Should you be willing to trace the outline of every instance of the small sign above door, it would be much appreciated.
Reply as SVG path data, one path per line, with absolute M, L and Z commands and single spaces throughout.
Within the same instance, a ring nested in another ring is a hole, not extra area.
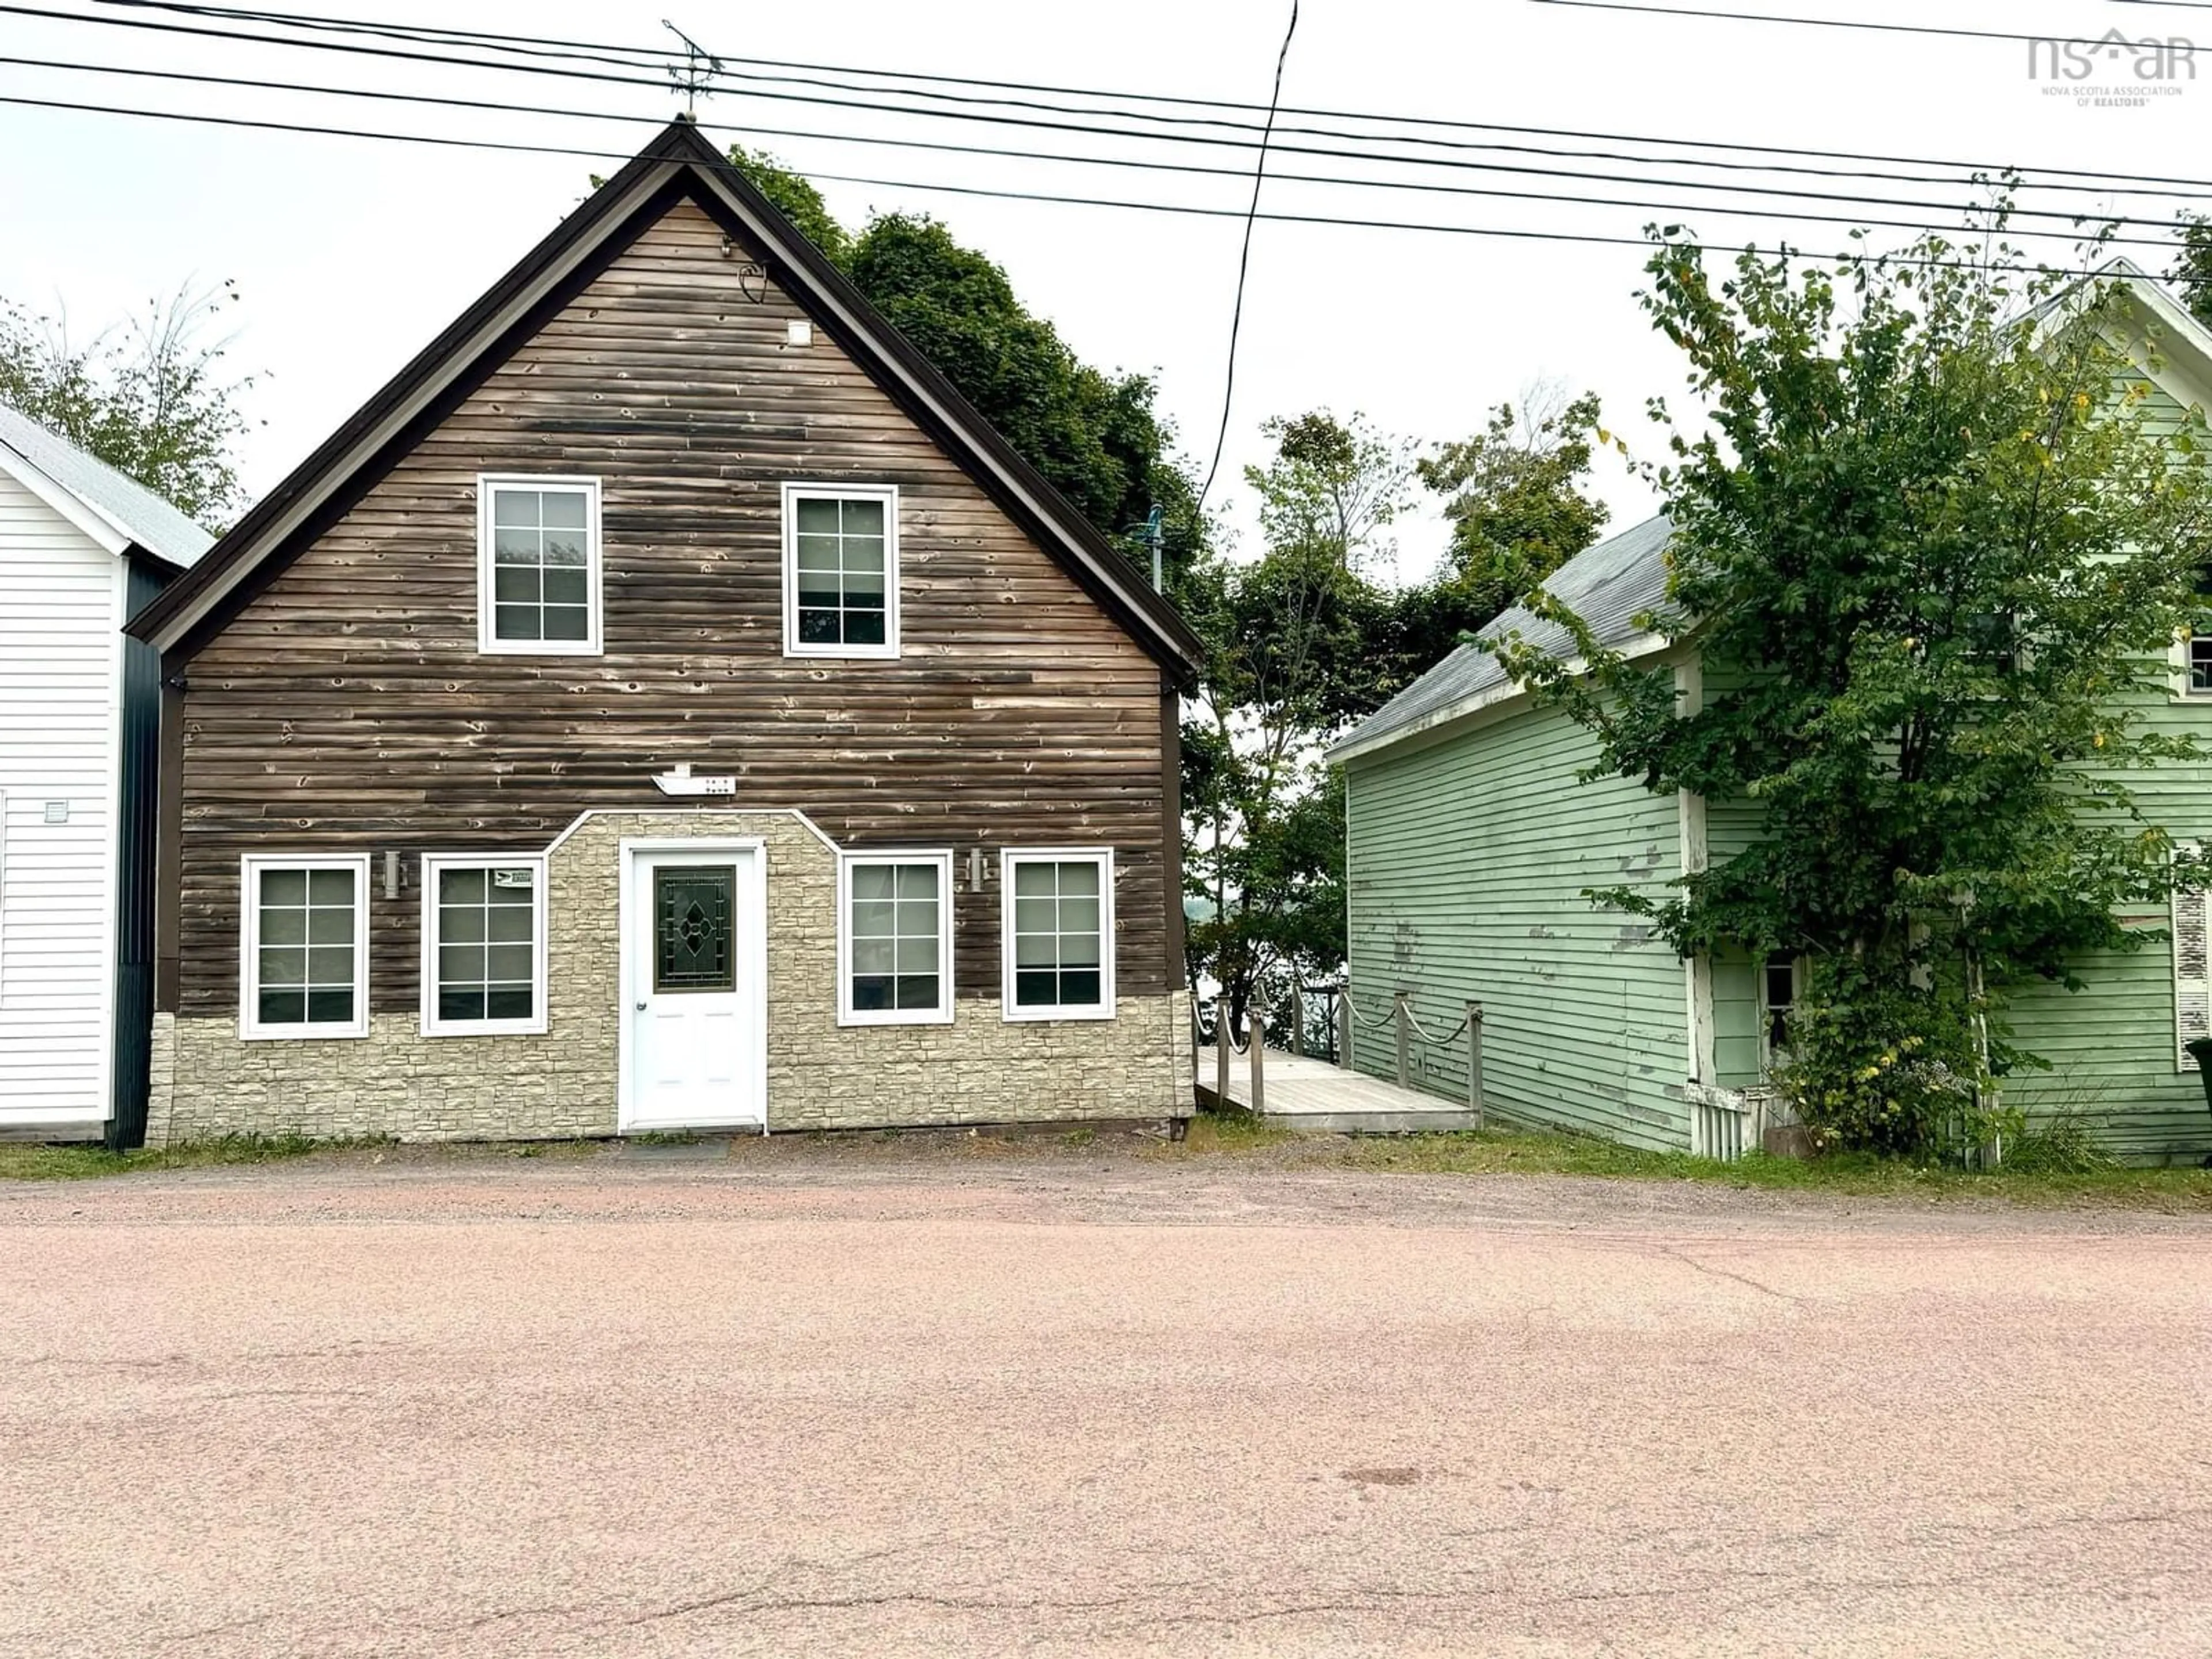
M 653 781 L 663 793 L 673 797 L 731 796 L 735 794 L 736 782 L 735 775 L 693 774 L 689 763 L 678 763 L 672 771 L 654 775 Z

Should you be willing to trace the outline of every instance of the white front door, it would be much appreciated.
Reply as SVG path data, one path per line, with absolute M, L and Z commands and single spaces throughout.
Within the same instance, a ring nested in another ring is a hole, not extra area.
M 623 983 L 626 994 L 623 1094 L 620 1125 L 624 1130 L 758 1125 L 764 1121 L 763 1016 L 764 1006 L 761 851 L 756 847 L 710 846 L 675 850 L 630 850 L 625 889 Z

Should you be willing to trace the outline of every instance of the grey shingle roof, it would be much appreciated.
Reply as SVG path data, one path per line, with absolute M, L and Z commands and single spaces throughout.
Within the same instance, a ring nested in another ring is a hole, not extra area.
M 1585 550 L 1558 570 L 1544 586 L 1581 617 L 1603 644 L 1620 646 L 1638 636 L 1637 617 L 1660 606 L 1665 597 L 1667 574 L 1662 556 L 1671 537 L 1671 524 L 1661 514 Z M 1461 647 L 1339 741 L 1330 752 L 1333 758 L 1422 730 L 1448 717 L 1457 705 L 1505 684 L 1505 675 L 1491 653 L 1472 644 Z M 1517 629 L 1526 642 L 1554 655 L 1571 654 L 1572 642 L 1565 629 L 1516 605 L 1480 629 L 1483 638 L 1501 638 Z
M 0 446 L 4 446 L 70 493 L 147 552 L 179 568 L 189 568 L 211 545 L 215 538 L 167 501 L 12 409 L 0 405 Z

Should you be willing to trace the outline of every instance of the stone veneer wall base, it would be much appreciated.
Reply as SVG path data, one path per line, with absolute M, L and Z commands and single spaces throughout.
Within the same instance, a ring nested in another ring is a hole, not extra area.
M 1121 997 L 1114 1020 L 1006 1023 L 995 997 L 958 999 L 951 1024 L 839 1027 L 835 1012 L 836 854 L 805 821 L 789 813 L 665 811 L 592 816 L 553 849 L 549 863 L 549 1030 L 542 1036 L 423 1037 L 416 1011 L 373 1012 L 366 1038 L 242 1042 L 234 1017 L 155 1017 L 148 1141 L 153 1146 L 234 1133 L 445 1139 L 562 1139 L 617 1133 L 620 841 L 626 836 L 757 836 L 768 855 L 767 1122 L 770 1131 L 1154 1118 L 1188 1115 L 1192 1107 L 1188 993 Z

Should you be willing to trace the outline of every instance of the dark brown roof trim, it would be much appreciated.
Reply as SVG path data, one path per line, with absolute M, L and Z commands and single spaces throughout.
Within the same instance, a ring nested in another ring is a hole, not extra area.
M 902 408 L 964 466 L 999 505 L 1184 686 L 1196 676 L 1203 647 L 1170 605 L 1148 586 L 1127 556 L 1111 544 L 1012 447 L 690 123 L 679 120 L 662 132 L 419 355 L 130 625 L 130 633 L 160 645 L 177 665 L 191 659 L 273 576 L 331 526 L 498 367 L 678 200 L 691 198 L 730 231 L 760 247 L 775 280 L 844 345 Z

